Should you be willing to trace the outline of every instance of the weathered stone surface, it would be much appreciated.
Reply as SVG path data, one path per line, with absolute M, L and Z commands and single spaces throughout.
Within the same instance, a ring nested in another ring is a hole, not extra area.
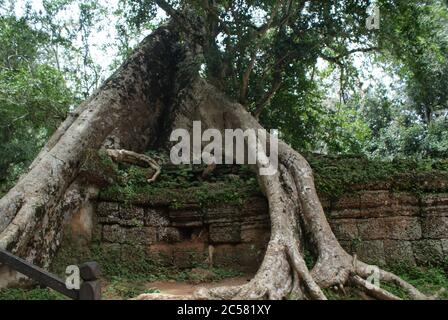
M 130 206 L 126 206 L 122 205 L 124 206 L 120 206 L 119 215 L 120 219 L 126 220 L 143 221 L 144 213 L 144 209 L 141 207 L 129 205 Z
M 241 242 L 255 243 L 259 242 L 263 243 L 267 243 L 270 237 L 270 228 L 268 223 L 257 223 L 259 224 L 253 223 L 255 224 L 243 224 L 241 227 Z
M 448 216 L 448 194 L 445 193 L 441 194 L 429 194 L 422 196 L 421 202 L 422 204 L 422 211 L 423 215 L 431 215 Z
M 157 240 L 160 242 L 174 243 L 177 242 L 184 240 L 183 237 L 182 233 L 178 228 L 170 227 L 160 227 L 155 229 L 157 229 Z
M 150 203 L 130 206 L 123 203 L 107 202 L 99 202 L 96 211 L 94 234 L 99 234 L 94 239 L 119 246 L 138 245 L 144 247 L 148 256 L 164 264 L 189 268 L 208 261 L 209 247 L 213 248 L 212 257 L 214 265 L 256 270 L 263 257 L 264 250 L 270 236 L 270 222 L 268 212 L 268 205 L 265 199 L 259 196 L 254 196 L 240 205 L 217 204 L 209 208 L 201 208 L 199 204 L 191 203 L 178 208 L 173 208 L 173 204 L 167 203 L 163 205 Z M 328 199 L 323 201 L 332 229 L 344 248 L 350 253 L 357 253 L 360 259 L 375 264 L 393 263 L 399 261 L 411 264 L 417 264 L 439 261 L 444 257 L 448 257 L 448 193 L 419 195 L 405 192 L 395 193 L 381 188 L 385 187 L 377 184 L 376 189 L 358 191 L 347 194 L 339 199 Z
M 170 225 L 170 220 L 166 209 L 162 208 L 147 208 L 149 209 L 145 210 L 144 217 L 144 224 L 147 226 L 157 227 L 166 226 Z
M 214 244 L 219 243 L 237 243 L 241 242 L 241 226 L 238 222 L 233 224 L 214 224 L 210 225 L 209 231 L 209 235 L 210 243 Z
M 359 259 L 367 263 L 379 265 L 385 265 L 386 263 L 384 248 L 382 240 L 373 240 L 369 241 L 364 241 L 360 242 L 356 245 L 355 250 Z
M 178 247 L 173 247 L 173 261 L 174 265 L 180 268 L 190 268 L 207 263 L 208 259 L 207 258 L 207 250 L 203 243 L 197 243 L 195 244 L 190 244 Z
M 341 240 L 350 240 L 354 239 L 358 237 L 358 229 L 356 221 L 352 219 L 339 219 L 337 220 L 331 221 L 331 227 L 337 238 Z
M 358 209 L 339 209 L 335 210 L 327 211 L 326 214 L 329 218 L 333 220 L 340 219 L 351 219 L 362 218 L 366 216 L 364 212 L 362 210 Z
M 252 272 L 257 270 L 263 258 L 265 250 L 264 246 L 253 244 L 242 244 L 232 245 L 225 244 L 221 245 L 214 246 L 214 250 L 213 261 L 215 266 L 220 266 L 234 268 Z
M 392 264 L 400 262 L 412 265 L 416 264 L 413 251 L 412 244 L 410 241 L 394 240 L 384 240 L 383 244 L 386 262 L 388 264 Z
M 423 238 L 432 239 L 442 239 L 448 237 L 448 216 L 437 216 L 429 215 L 431 216 L 426 216 L 422 218 L 422 228 Z
M 157 233 L 155 228 L 149 227 L 138 227 L 128 228 L 122 227 L 118 225 L 105 225 L 103 228 L 103 240 L 109 242 L 113 243 L 128 244 L 135 244 L 146 245 L 154 243 L 157 241 Z
M 122 204 L 114 202 L 99 202 L 96 209 L 96 215 L 99 217 L 119 217 L 119 209 Z
M 439 240 L 422 240 L 418 241 L 415 241 L 412 243 L 414 255 L 417 264 L 424 264 L 422 265 L 431 264 L 436 264 L 440 263 L 443 259 L 443 253 L 442 242 Z
M 438 194 L 426 194 L 422 196 L 421 203 L 422 203 L 424 207 L 435 206 L 448 206 L 448 193 L 440 193 Z
M 360 237 L 362 240 L 366 240 L 385 239 L 387 234 L 387 231 L 385 227 L 384 229 L 383 219 L 363 219 L 358 221 L 358 228 Z
M 233 207 L 231 210 L 233 214 L 232 215 L 240 213 L 242 217 L 253 216 L 265 216 L 269 219 L 268 211 L 269 207 L 267 201 L 264 197 L 259 196 L 257 197 L 253 197 L 245 201 L 241 210 L 238 208 Z M 213 216 L 213 212 L 208 213 L 212 219 Z
M 209 224 L 220 223 L 224 223 L 228 221 L 238 221 L 242 216 L 242 212 L 240 206 L 234 205 L 223 204 L 223 205 L 213 207 L 205 209 L 205 222 Z M 245 211 L 245 215 L 255 214 L 253 213 L 257 212 L 260 214 L 260 211 L 254 211 Z M 258 208 L 263 208 L 263 204 L 257 204 Z M 261 213 L 266 215 L 267 210 Z
M 380 239 L 403 240 L 413 240 L 420 239 L 422 234 L 420 224 L 417 217 L 385 217 L 387 218 L 365 219 L 359 222 L 358 225 L 359 235 L 362 240 L 376 240 Z
M 190 205 L 179 209 L 175 209 L 171 208 L 169 211 L 169 219 L 172 225 L 176 227 L 184 227 L 203 226 L 203 214 L 198 204 L 194 205 Z
M 350 193 L 352 194 L 347 194 L 342 196 L 337 200 L 333 202 L 332 207 L 336 211 L 340 210 L 353 209 L 359 209 L 360 207 L 360 194 L 358 193 Z
M 445 259 L 448 255 L 448 239 L 441 239 L 441 243 L 443 252 Z
M 96 212 L 97 212 L 98 222 L 104 224 L 118 224 L 124 226 L 143 226 L 143 216 L 144 212 L 143 208 L 137 206 L 131 205 L 126 205 L 122 203 L 104 202 L 100 202 L 97 207 Z
M 448 217 L 448 193 L 443 193 L 441 194 L 427 194 L 422 197 L 421 201 L 422 207 L 422 212 L 423 216 L 428 215 L 435 215 Z
M 396 203 L 391 199 L 389 191 L 381 190 L 377 191 L 367 191 L 361 192 L 359 193 L 359 197 L 360 201 L 359 208 L 364 209 L 369 208 L 382 207 L 386 207 Z
M 366 191 L 360 193 L 360 205 L 359 207 L 365 216 L 372 217 L 401 216 L 415 215 L 419 214 L 419 199 L 416 195 L 408 193 L 391 193 L 390 191 L 380 190 L 378 191 Z

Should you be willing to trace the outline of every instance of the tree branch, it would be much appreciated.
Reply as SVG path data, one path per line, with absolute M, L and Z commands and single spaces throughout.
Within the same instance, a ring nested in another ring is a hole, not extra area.
M 378 47 L 369 47 L 367 48 L 358 48 L 350 50 L 342 54 L 335 56 L 328 56 L 322 53 L 320 55 L 322 58 L 330 62 L 332 62 L 340 65 L 341 64 L 340 60 L 352 54 L 357 53 L 366 53 L 375 51 L 379 51 L 381 49 Z
M 261 113 L 266 105 L 268 105 L 273 97 L 279 89 L 281 87 L 282 81 L 282 77 L 278 74 L 274 79 L 272 83 L 271 88 L 256 105 L 254 113 L 253 112 L 254 117 L 258 118 Z
M 154 182 L 157 179 L 161 172 L 161 168 L 155 160 L 150 157 L 146 155 L 137 153 L 132 151 L 125 150 L 107 149 L 106 152 L 109 157 L 115 162 L 125 163 L 135 165 L 142 167 L 147 167 L 151 168 L 155 171 L 150 178 L 148 175 L 147 179 L 148 183 Z

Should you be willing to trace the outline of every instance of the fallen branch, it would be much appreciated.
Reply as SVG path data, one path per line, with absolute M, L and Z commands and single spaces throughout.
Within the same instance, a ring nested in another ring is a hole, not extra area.
M 157 179 L 161 172 L 161 168 L 155 160 L 150 157 L 146 155 L 137 153 L 132 151 L 124 150 L 111 149 L 107 149 L 106 152 L 107 154 L 114 162 L 125 163 L 142 167 L 147 167 L 152 168 L 156 172 L 147 180 L 149 184 L 153 182 Z

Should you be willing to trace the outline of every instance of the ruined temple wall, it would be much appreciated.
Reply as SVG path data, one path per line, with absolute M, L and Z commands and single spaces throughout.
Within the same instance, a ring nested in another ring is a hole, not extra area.
M 94 221 L 94 240 L 104 246 L 122 248 L 138 246 L 150 255 L 164 263 L 186 268 L 201 264 L 256 270 L 263 256 L 266 245 L 269 239 L 269 218 L 266 200 L 260 195 L 248 199 L 242 204 L 217 204 L 204 208 L 195 202 L 178 206 L 168 203 L 147 203 L 133 204 L 101 200 L 96 205 Z M 448 257 L 448 193 L 426 192 L 396 192 L 371 187 L 370 190 L 355 190 L 336 199 L 321 197 L 324 208 L 336 235 L 348 252 L 357 254 L 359 258 L 365 261 L 382 265 L 398 262 L 404 262 L 412 264 L 439 263 Z

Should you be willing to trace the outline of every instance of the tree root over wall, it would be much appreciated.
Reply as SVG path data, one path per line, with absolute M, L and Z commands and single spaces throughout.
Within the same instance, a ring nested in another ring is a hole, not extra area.
M 191 72 L 192 56 L 179 42 L 177 33 L 170 27 L 162 27 L 145 39 L 135 52 L 105 84 L 69 118 L 61 126 L 31 166 L 29 171 L 5 197 L 0 200 L 0 247 L 5 248 L 39 265 L 48 266 L 57 247 L 62 228 L 61 204 L 71 193 L 81 192 L 86 186 L 78 186 L 77 176 L 86 150 L 102 148 L 105 141 L 112 135 L 120 139 L 120 148 L 133 151 L 109 151 L 109 155 L 118 160 L 155 167 L 153 160 L 134 155 L 155 145 L 169 129 L 182 128 L 190 129 L 194 120 L 201 120 L 203 129 L 212 128 L 222 131 L 226 129 L 262 129 L 258 121 L 240 105 L 231 102 L 215 88 L 199 77 L 198 72 Z M 271 235 L 264 259 L 257 273 L 251 281 L 241 286 L 198 290 L 191 298 L 206 299 L 325 299 L 324 288 L 336 286 L 341 287 L 351 283 L 362 288 L 373 297 L 384 299 L 399 299 L 385 290 L 370 286 L 367 280 L 372 270 L 369 265 L 355 259 L 342 248 L 332 231 L 323 210 L 315 189 L 312 170 L 306 160 L 288 145 L 279 141 L 279 167 L 277 173 L 271 176 L 257 176 L 268 200 L 271 223 Z M 414 299 L 428 299 L 425 295 L 395 275 L 381 270 L 379 274 L 381 282 L 390 282 L 402 288 Z M 303 249 L 306 245 L 316 258 L 316 262 L 310 270 L 304 260 Z M 266 141 L 258 136 L 257 145 L 260 150 L 265 150 Z M 257 172 L 266 165 L 259 162 L 255 168 Z M 255 152 L 253 146 L 248 146 L 251 152 Z

